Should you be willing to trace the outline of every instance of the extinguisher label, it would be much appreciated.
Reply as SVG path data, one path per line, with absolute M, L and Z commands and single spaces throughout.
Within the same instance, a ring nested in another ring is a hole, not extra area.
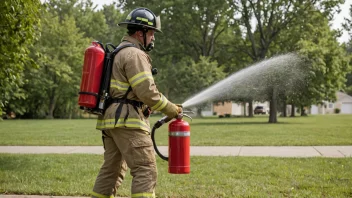
M 186 132 L 169 132 L 169 136 L 180 137 L 185 137 L 190 136 L 190 132 L 184 131 Z

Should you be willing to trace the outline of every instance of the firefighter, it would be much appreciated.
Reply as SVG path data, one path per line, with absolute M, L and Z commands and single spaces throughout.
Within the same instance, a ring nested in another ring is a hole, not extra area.
M 157 180 L 157 171 L 155 155 L 151 138 L 150 137 L 150 125 L 148 119 L 150 111 L 160 111 L 172 119 L 182 112 L 182 107 L 171 102 L 161 93 L 157 90 L 152 74 L 151 60 L 148 53 L 154 46 L 154 32 L 161 32 L 160 19 L 150 10 L 146 8 L 137 8 L 131 12 L 123 22 L 118 25 L 127 28 L 128 32 L 128 36 L 123 37 L 122 41 L 119 46 L 132 43 L 135 47 L 128 47 L 123 49 L 115 56 L 112 71 L 110 86 L 111 103 L 103 115 L 98 118 L 97 129 L 102 130 L 104 147 L 104 162 L 97 177 L 93 188 L 92 197 L 103 198 L 107 198 L 115 196 L 118 188 L 121 184 L 124 178 L 127 167 L 130 168 L 130 173 L 133 178 L 131 188 L 131 197 L 136 198 L 144 198 L 155 197 L 155 188 Z

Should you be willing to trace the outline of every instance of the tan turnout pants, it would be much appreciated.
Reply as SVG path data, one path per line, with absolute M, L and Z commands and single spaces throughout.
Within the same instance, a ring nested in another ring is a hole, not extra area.
M 124 179 L 127 166 L 130 168 L 130 173 L 133 178 L 131 188 L 131 197 L 136 198 L 154 198 L 155 196 L 154 192 L 157 179 L 157 171 L 155 155 L 151 138 L 145 131 L 139 129 L 117 128 L 106 130 L 103 133 L 103 139 L 105 152 L 104 153 L 104 162 L 96 179 L 92 194 L 93 197 L 104 198 L 114 197 L 118 188 Z

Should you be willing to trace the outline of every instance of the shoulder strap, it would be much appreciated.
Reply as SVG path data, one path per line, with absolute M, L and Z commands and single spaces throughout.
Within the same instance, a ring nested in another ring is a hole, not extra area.
M 117 47 L 112 53 L 111 51 L 110 60 L 111 64 L 110 62 L 109 72 L 106 79 L 107 79 L 109 84 L 108 83 L 108 88 L 107 90 L 109 94 L 110 88 L 110 80 L 112 79 L 110 79 L 112 71 L 112 67 L 114 59 L 114 58 L 119 51 L 127 47 L 135 47 L 135 45 L 131 43 L 129 44 L 124 45 Z M 131 88 L 131 87 L 130 86 L 124 97 L 127 98 L 128 91 L 129 93 Z
M 104 63 L 106 67 L 105 69 L 105 73 L 102 84 L 102 89 L 103 93 L 105 90 L 105 94 L 107 94 L 109 93 L 110 85 L 110 79 L 112 71 L 112 69 L 114 58 L 119 51 L 127 47 L 135 47 L 135 45 L 131 43 L 132 44 L 123 45 L 118 47 L 114 50 L 111 52 L 107 52 L 106 55 L 105 61 Z
M 112 57 L 116 57 L 114 56 L 121 50 L 127 47 L 136 47 L 135 44 L 131 43 L 129 44 L 124 45 L 117 47 L 114 51 L 113 49 L 112 56 Z
M 106 52 L 104 62 L 104 67 L 103 76 L 101 84 L 101 96 L 99 104 L 99 109 L 103 110 L 104 112 L 107 107 L 105 107 L 105 101 L 109 99 L 110 81 L 110 79 L 112 71 L 112 67 L 114 59 L 114 58 L 119 51 L 127 47 L 135 47 L 135 45 L 131 43 L 132 44 L 128 44 L 120 46 L 115 49 L 111 52 L 107 49 L 105 50 Z

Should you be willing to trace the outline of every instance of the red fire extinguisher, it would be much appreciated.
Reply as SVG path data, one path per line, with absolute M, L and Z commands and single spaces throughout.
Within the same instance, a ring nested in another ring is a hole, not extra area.
M 181 113 L 177 118 L 170 123 L 168 127 L 169 135 L 169 143 L 168 152 L 170 156 L 166 157 L 160 153 L 156 145 L 154 136 L 155 134 L 155 130 L 161 126 L 165 123 L 169 121 L 167 116 L 164 117 L 156 122 L 152 130 L 151 136 L 153 143 L 154 148 L 159 157 L 168 162 L 168 172 L 174 174 L 190 174 L 190 128 L 189 123 L 183 120 L 183 116 L 190 117 L 188 118 L 193 119 L 191 117 L 185 114 Z
M 82 76 L 79 95 L 79 100 L 78 102 L 79 106 L 90 108 L 95 108 L 97 103 L 101 81 L 102 74 L 103 70 L 105 53 L 104 49 L 101 43 L 97 42 L 92 42 L 92 45 L 85 50 L 84 64 L 83 67 Z
M 110 43 L 107 43 L 104 48 L 103 44 L 95 40 L 92 45 L 85 50 L 84 62 L 78 103 L 81 109 L 86 111 L 86 112 L 98 115 L 102 115 L 106 107 L 106 102 L 109 97 L 110 79 L 113 64 L 115 55 L 121 50 L 127 47 L 135 47 L 135 45 L 131 43 L 131 44 L 122 45 L 117 47 Z

